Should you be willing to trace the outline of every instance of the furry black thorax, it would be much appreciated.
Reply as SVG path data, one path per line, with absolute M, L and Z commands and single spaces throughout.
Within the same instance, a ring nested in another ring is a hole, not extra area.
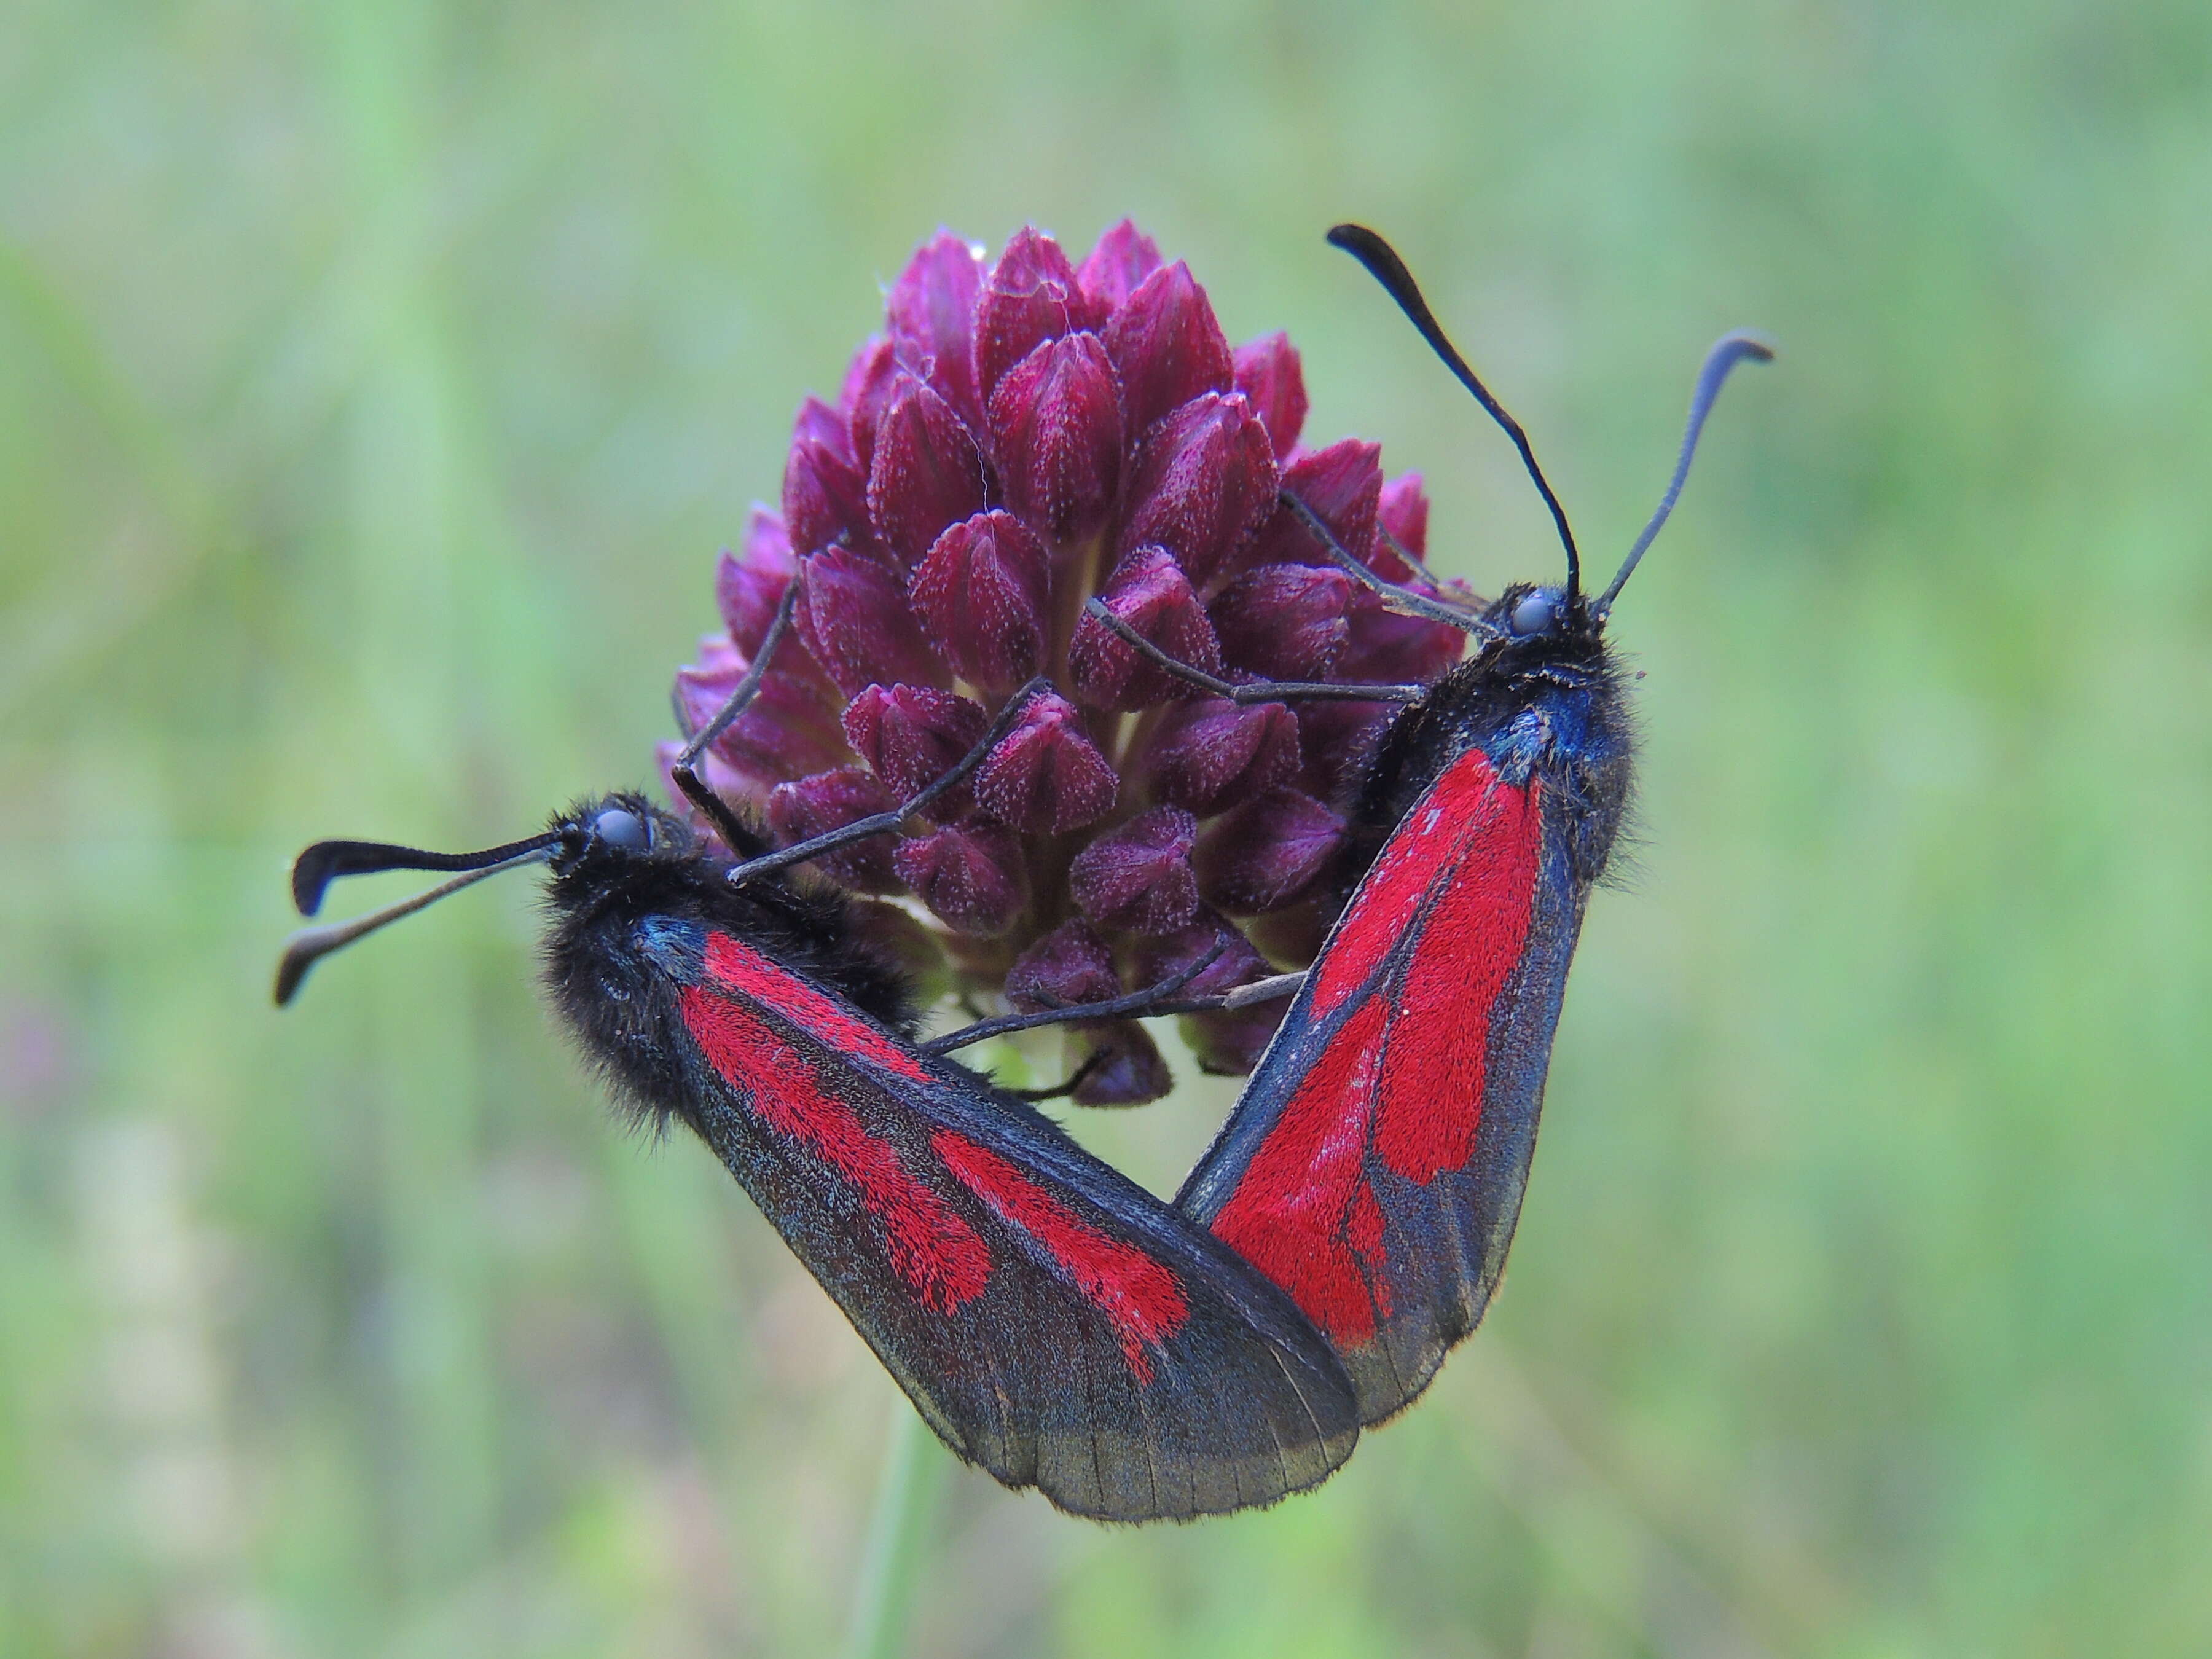
M 592 1060 L 632 1105 L 653 1116 L 679 1110 L 695 1094 L 683 1073 L 680 1011 L 673 986 L 640 946 L 639 926 L 652 916 L 734 934 L 778 962 L 835 993 L 896 1032 L 910 1036 L 916 1022 L 905 977 L 855 932 L 850 902 L 774 873 L 736 889 L 726 879 L 730 865 L 712 854 L 688 824 L 634 793 L 619 793 L 580 803 L 555 817 L 550 828 L 559 837 L 549 861 L 542 979 L 551 1000 Z M 627 812 L 648 827 L 645 847 L 618 846 L 593 829 L 609 812 Z
M 1347 811 L 1351 837 L 1339 882 L 1346 895 L 1438 775 L 1471 747 L 1484 750 L 1506 781 L 1518 787 L 1537 779 L 1544 785 L 1547 811 L 1562 834 L 1575 879 L 1584 889 L 1602 875 L 1628 803 L 1632 775 L 1633 731 L 1618 669 L 1603 636 L 1604 621 L 1582 599 L 1560 602 L 1554 622 L 1538 632 L 1516 633 L 1510 623 L 1526 601 L 1547 591 L 1519 583 L 1506 589 L 1482 614 L 1499 632 L 1395 719 L 1381 738 Z

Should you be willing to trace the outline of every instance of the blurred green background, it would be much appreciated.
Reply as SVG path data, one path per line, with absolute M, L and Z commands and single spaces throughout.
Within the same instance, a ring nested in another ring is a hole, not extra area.
M 1723 326 L 1762 325 L 1785 356 L 1731 389 L 1681 513 L 1619 611 L 1649 731 L 1633 871 L 1594 905 L 1559 1036 L 1547 1129 L 1506 1294 L 1428 1398 L 1314 1497 L 1189 1529 L 1096 1529 L 956 1473 L 926 1540 L 908 1646 L 926 1655 L 2184 1655 L 2212 1650 L 2212 18 L 2200 0 L 1206 6 L 150 4 L 11 0 L 0 31 L 0 1651 L 78 1656 L 818 1654 L 842 1641 L 896 1393 L 711 1159 L 618 1134 L 533 1000 L 528 883 L 495 884 L 323 970 L 295 1012 L 266 1006 L 289 853 L 322 833 L 476 846 L 520 835 L 573 793 L 647 776 L 670 672 L 712 622 L 712 559 L 779 476 L 795 403 L 835 382 L 910 247 L 942 222 L 994 245 L 1032 219 L 1081 248 L 1126 212 L 1193 264 L 1236 339 L 1285 326 L 1304 350 L 1316 441 L 1358 432 L 1431 479 L 1437 562 L 1486 585 L 1556 568 L 1544 519 L 1504 444 L 1322 229 L 1358 216 L 1397 239 L 1456 332 L 1526 422 L 1593 547 L 1622 546 L 1662 481 L 1696 356 Z M 1170 1187 L 1230 1097 L 1194 1086 L 1085 1133 L 1151 1182 Z

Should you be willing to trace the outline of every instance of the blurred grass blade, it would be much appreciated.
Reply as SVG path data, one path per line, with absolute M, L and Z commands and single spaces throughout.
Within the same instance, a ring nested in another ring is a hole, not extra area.
M 928 1522 L 934 1513 L 945 1465 L 933 1439 L 908 1402 L 902 1398 L 896 1401 L 884 1452 L 875 1508 L 854 1592 L 844 1659 L 890 1659 L 903 1650 L 908 1616 Z

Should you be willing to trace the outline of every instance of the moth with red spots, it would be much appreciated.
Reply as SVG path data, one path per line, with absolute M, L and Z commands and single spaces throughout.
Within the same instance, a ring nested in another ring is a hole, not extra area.
M 740 863 L 639 796 L 617 793 L 561 813 L 541 836 L 477 854 L 441 856 L 374 842 L 319 842 L 295 866 L 295 900 L 311 915 L 334 876 L 395 868 L 454 869 L 454 880 L 380 913 L 295 935 L 278 973 L 280 1004 L 319 957 L 443 894 L 500 870 L 542 860 L 550 871 L 544 981 L 563 1022 L 623 1103 L 647 1122 L 683 1121 L 714 1151 L 862 1334 L 945 1444 L 1012 1487 L 1034 1486 L 1062 1510 L 1105 1520 L 1184 1519 L 1266 1504 L 1322 1481 L 1352 1453 L 1359 1426 L 1344 1367 L 1290 1297 L 1224 1243 L 1077 1146 L 1027 1101 L 916 1045 L 903 988 L 855 937 L 848 900 L 786 878 L 784 868 L 858 837 L 853 826 L 773 854 L 720 802 L 700 801 Z M 1004 734 L 1006 720 L 932 789 L 948 787 Z
M 1218 1138 L 1189 1176 L 1176 1202 L 1292 1294 L 1345 1359 L 1368 1425 L 1408 1404 L 1480 1318 L 1503 1270 L 1530 1166 L 1549 1058 L 1571 960 L 1589 893 L 1606 869 L 1630 791 L 1633 744 L 1621 678 L 1603 634 L 1614 599 L 1678 499 L 1707 412 L 1735 363 L 1772 356 L 1756 338 L 1729 335 L 1707 355 L 1672 482 L 1619 573 L 1601 596 L 1583 593 L 1573 534 L 1524 434 L 1445 338 L 1400 258 L 1371 230 L 1340 225 L 1329 239 L 1359 257 L 1514 441 L 1551 512 L 1568 556 L 1561 586 L 1516 584 L 1477 611 L 1385 581 L 1295 495 L 1283 498 L 1336 562 L 1395 610 L 1464 629 L 1476 653 L 1431 687 L 1226 682 L 1174 662 L 1093 602 L 1090 612 L 1165 669 L 1236 702 L 1386 698 L 1405 705 L 1386 729 L 1346 811 L 1351 835 L 1339 884 L 1350 896 Z

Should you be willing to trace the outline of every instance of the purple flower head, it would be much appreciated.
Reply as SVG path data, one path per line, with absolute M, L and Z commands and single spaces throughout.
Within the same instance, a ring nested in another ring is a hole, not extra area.
M 1338 568 L 1279 494 L 1295 489 L 1359 560 L 1390 580 L 1429 586 L 1397 550 L 1423 556 L 1429 508 L 1417 474 L 1384 483 L 1377 447 L 1354 441 L 1302 448 L 1308 401 L 1297 350 L 1280 332 L 1231 347 L 1199 281 L 1126 220 L 1078 263 L 1048 234 L 1024 228 L 994 260 L 946 231 L 921 246 L 885 295 L 882 330 L 859 348 L 831 404 L 807 398 L 795 419 L 778 512 L 757 507 L 738 550 L 720 556 L 714 583 L 723 631 L 678 676 L 677 703 L 691 729 L 712 717 L 739 680 L 793 585 L 793 616 L 756 700 L 705 754 L 703 777 L 779 846 L 892 809 L 956 764 L 1034 676 L 1046 678 L 971 777 L 889 835 L 826 854 L 805 866 L 816 878 L 896 902 L 876 906 L 921 982 L 1030 1009 L 1105 999 L 1156 982 L 1223 947 L 1192 988 L 1218 992 L 1309 961 L 1340 898 L 1329 876 L 1345 838 L 1340 806 L 1393 706 L 1377 702 L 1236 703 L 1166 674 L 1084 611 L 1091 597 L 1162 651 L 1218 678 L 1407 682 L 1440 675 L 1462 654 L 1456 629 L 1391 613 Z M 1125 1018 L 1073 1028 L 1073 1054 L 1093 1059 L 1074 1097 L 1096 1105 L 1153 1099 L 1171 1085 L 1168 1065 L 1145 1025 Z M 1279 1002 L 1185 1018 L 1182 1034 L 1205 1070 L 1249 1069 L 1283 1012 Z

